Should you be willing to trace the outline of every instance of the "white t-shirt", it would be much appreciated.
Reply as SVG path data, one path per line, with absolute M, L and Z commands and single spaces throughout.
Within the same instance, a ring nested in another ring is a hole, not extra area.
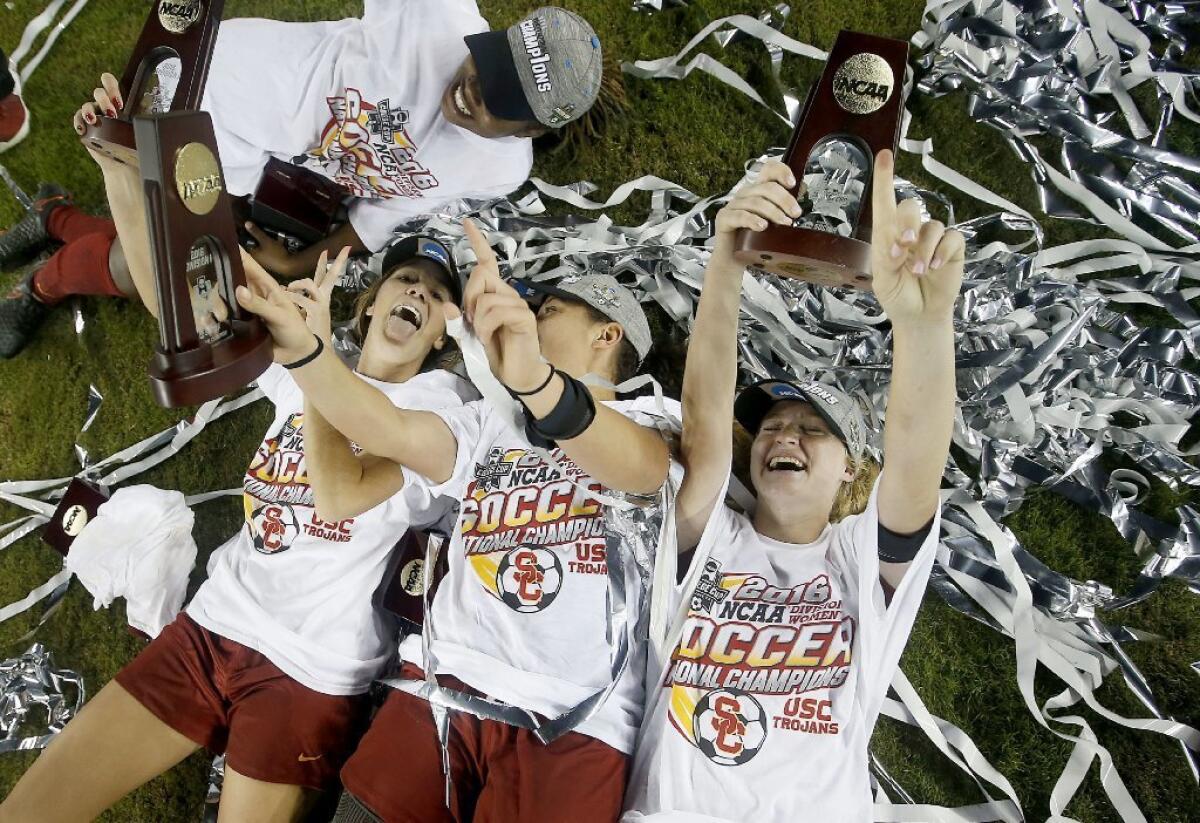
M 433 491 L 461 500 L 459 518 L 448 548 L 449 569 L 431 605 L 434 636 L 430 647 L 438 663 L 437 673 L 452 675 L 490 697 L 551 718 L 562 714 L 611 682 L 612 651 L 608 639 L 607 604 L 609 589 L 603 505 L 590 494 L 602 489 L 558 448 L 551 453 L 569 476 L 564 478 L 531 450 L 527 439 L 511 430 L 484 400 L 439 413 L 459 442 L 454 476 Z M 622 677 L 597 712 L 575 729 L 626 753 L 632 753 L 643 705 L 644 645 L 638 644 Z M 638 423 L 650 426 L 659 414 L 653 396 L 604 403 Z M 411 636 L 400 646 L 403 659 L 422 666 L 420 636 Z M 664 408 L 678 420 L 679 402 L 665 398 Z
M 473 0 L 366 0 L 363 17 L 328 22 L 292 23 L 261 19 L 228 20 L 221 24 L 201 107 L 212 116 L 228 191 L 236 195 L 253 194 L 269 156 L 297 162 L 336 181 L 355 199 L 349 219 L 360 238 L 373 252 L 385 246 L 397 224 L 468 198 L 492 198 L 512 191 L 526 181 L 533 161 L 529 138 L 484 138 L 447 122 L 440 112 L 440 99 L 468 52 L 462 37 L 489 29 Z
M 404 488 L 391 498 L 359 516 L 331 524 L 316 517 L 303 448 L 303 394 L 284 367 L 273 365 L 257 381 L 277 410 L 273 421 L 243 480 L 245 526 L 210 556 L 206 579 L 186 610 L 191 618 L 210 631 L 260 651 L 289 676 L 311 689 L 331 695 L 363 693 L 394 651 L 394 632 L 373 601 L 393 548 L 410 525 L 420 526 L 438 519 L 452 502 L 430 496 L 427 482 L 416 482 L 408 470 Z M 460 406 L 463 398 L 473 396 L 469 384 L 447 371 L 435 370 L 416 375 L 405 383 L 387 383 L 360 376 L 403 408 L 434 409 Z
M 628 789 L 623 823 L 712 823 L 730 821 L 870 821 L 872 804 L 868 779 L 868 743 L 881 706 L 918 611 L 938 543 L 938 518 L 888 606 L 879 578 L 877 484 L 865 512 L 828 526 L 815 542 L 802 545 L 781 543 L 756 533 L 749 519 L 722 504 L 716 507 L 705 528 L 695 559 L 705 561 L 675 650 L 650 687 L 647 711 Z

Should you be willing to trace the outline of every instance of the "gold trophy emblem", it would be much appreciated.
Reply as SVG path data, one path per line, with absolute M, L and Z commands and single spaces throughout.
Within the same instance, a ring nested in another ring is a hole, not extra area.
M 891 68 L 885 59 L 873 53 L 859 53 L 846 60 L 836 71 L 833 82 L 834 97 L 840 106 L 847 111 L 856 114 L 869 114 L 876 111 L 886 104 L 891 95 L 894 84 L 894 78 Z
M 192 142 L 183 147 L 177 155 L 175 169 L 175 179 L 177 192 L 185 207 L 194 214 L 201 216 L 209 213 L 216 205 L 223 188 L 221 180 L 219 163 L 210 149 L 202 143 Z

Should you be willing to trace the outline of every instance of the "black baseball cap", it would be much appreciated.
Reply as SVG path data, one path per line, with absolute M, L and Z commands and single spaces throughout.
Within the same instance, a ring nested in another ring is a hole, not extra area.
M 396 267 L 416 259 L 428 259 L 438 264 L 446 275 L 446 281 L 455 304 L 462 304 L 463 284 L 451 247 L 429 236 L 415 235 L 406 238 L 390 246 L 384 256 L 381 269 L 384 276 Z

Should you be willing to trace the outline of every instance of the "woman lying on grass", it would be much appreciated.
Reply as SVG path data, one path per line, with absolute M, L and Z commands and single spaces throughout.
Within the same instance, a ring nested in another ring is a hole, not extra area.
M 409 526 L 438 520 L 444 507 L 393 462 L 366 459 L 333 481 L 307 471 L 306 460 L 325 465 L 339 453 L 319 453 L 325 421 L 306 403 L 288 368 L 273 364 L 257 382 L 275 407 L 275 416 L 244 477 L 245 526 L 210 557 L 207 578 L 184 612 L 90 701 L 32 765 L 0 808 L 0 821 L 90 821 L 126 794 L 203 747 L 228 756 L 220 809 L 221 821 L 285 821 L 298 819 L 317 791 L 332 785 L 367 721 L 367 689 L 394 651 L 394 632 L 371 602 L 398 538 Z M 395 246 L 385 259 L 383 276 L 359 301 L 356 322 L 363 346 L 354 381 L 376 388 L 391 403 L 422 409 L 454 408 L 474 391 L 450 372 L 424 367 L 446 341 L 442 305 L 460 298 L 460 283 L 449 249 L 428 238 L 412 238 Z M 105 172 L 114 219 L 133 261 L 149 262 L 139 172 L 93 154 Z M 293 282 L 289 308 L 304 307 L 310 331 L 329 343 L 329 296 L 347 260 L 345 251 L 333 266 L 318 265 L 316 279 Z M 332 517 L 346 494 L 365 502 L 355 517 Z M 218 334 L 225 305 L 215 300 L 208 322 Z M 241 255 L 248 270 L 270 279 L 247 254 Z M 142 297 L 153 312 L 154 293 Z
M 875 159 L 872 261 L 875 294 L 891 322 L 894 359 L 884 435 L 884 471 L 879 475 L 865 452 L 867 433 L 855 401 L 832 387 L 813 382 L 760 381 L 735 397 L 737 325 L 743 269 L 730 255 L 736 229 L 764 230 L 770 221 L 788 226 L 800 213 L 790 169 L 777 163 L 766 166 L 759 182 L 740 193 L 718 215 L 716 244 L 706 275 L 684 376 L 682 454 L 686 472 L 675 506 L 680 555 L 690 565 L 683 588 L 674 592 L 674 629 L 647 708 L 622 821 L 871 821 L 867 746 L 882 702 L 916 616 L 931 568 L 939 530 L 939 485 L 949 446 L 955 403 L 952 314 L 963 273 L 963 239 L 937 222 L 922 223 L 916 201 L 895 202 L 890 151 Z M 732 458 L 731 416 L 754 436 L 749 464 L 758 504 L 751 517 L 724 505 Z

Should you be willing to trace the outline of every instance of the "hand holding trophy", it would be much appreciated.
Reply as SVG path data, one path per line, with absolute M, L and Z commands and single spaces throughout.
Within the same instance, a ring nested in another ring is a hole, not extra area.
M 774 224 L 761 231 L 742 230 L 737 237 L 735 255 L 740 263 L 759 267 L 776 274 L 826 285 L 871 289 L 872 158 L 885 149 L 896 150 L 902 111 L 901 89 L 907 60 L 906 42 L 844 31 L 837 38 L 821 78 L 810 93 L 783 160 L 800 186 L 802 213 L 788 226 Z
M 157 401 L 164 406 L 196 405 L 231 392 L 253 381 L 271 362 L 270 338 L 260 320 L 235 303 L 234 290 L 246 282 L 230 198 L 226 191 L 210 115 L 199 110 L 224 0 L 155 2 L 121 81 L 105 73 L 90 102 L 77 111 L 73 125 L 90 153 L 104 172 L 111 199 L 117 187 L 125 203 L 144 201 L 145 225 L 118 227 L 123 242 L 141 244 L 149 237 L 149 255 L 142 255 L 147 285 L 138 287 L 145 296 L 154 286 L 152 299 L 144 297 L 160 321 L 160 340 L 149 370 Z M 159 70 L 172 58 L 178 61 L 178 83 L 166 101 L 161 93 Z

